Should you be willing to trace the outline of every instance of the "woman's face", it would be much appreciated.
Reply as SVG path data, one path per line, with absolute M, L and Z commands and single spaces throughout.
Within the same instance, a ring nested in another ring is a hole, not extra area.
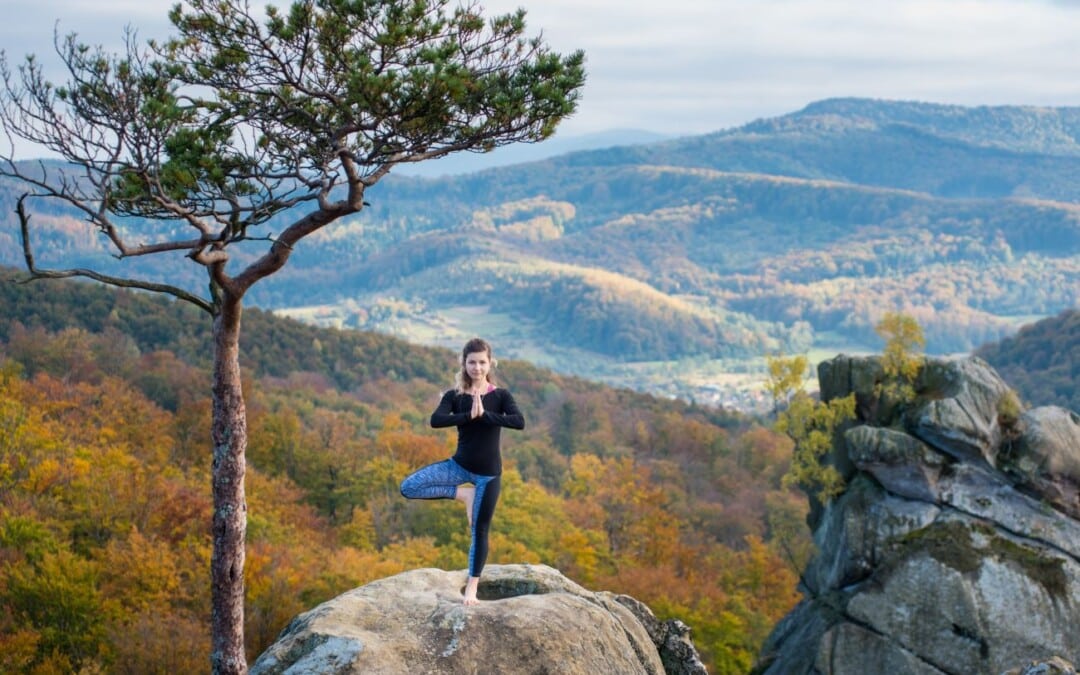
M 465 370 L 474 384 L 481 384 L 486 381 L 491 365 L 489 355 L 485 352 L 472 352 L 467 355 L 465 361 Z

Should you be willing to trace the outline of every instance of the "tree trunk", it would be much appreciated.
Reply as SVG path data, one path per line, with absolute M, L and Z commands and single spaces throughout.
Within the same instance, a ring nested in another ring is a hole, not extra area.
M 245 458 L 247 439 L 246 409 L 242 391 L 239 361 L 239 339 L 242 308 L 241 301 L 226 294 L 219 312 L 214 318 L 213 331 L 214 344 L 212 400 L 213 407 L 212 430 L 213 452 L 212 474 L 213 512 L 213 547 L 211 563 L 212 603 L 212 672 L 218 675 L 248 673 L 244 645 L 244 574 L 246 525 Z

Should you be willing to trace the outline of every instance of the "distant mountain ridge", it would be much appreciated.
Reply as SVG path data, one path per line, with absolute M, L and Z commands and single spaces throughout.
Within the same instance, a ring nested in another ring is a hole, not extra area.
M 966 144 L 1042 154 L 1080 155 L 1080 107 L 992 106 L 963 106 L 903 101 L 887 101 L 852 98 L 836 98 L 814 102 L 797 112 L 780 117 L 752 122 L 733 132 L 773 133 L 786 127 L 799 128 L 812 121 L 825 125 L 830 120 L 856 128 L 867 128 L 903 125 L 943 138 L 952 138 Z
M 859 99 L 831 99 L 783 116 L 701 136 L 570 153 L 538 161 L 443 178 L 389 177 L 367 192 L 371 207 L 303 242 L 286 268 L 251 293 L 251 302 L 312 322 L 383 330 L 423 344 L 455 345 L 465 336 L 484 333 L 513 355 L 541 365 L 652 391 L 658 379 L 670 383 L 670 363 L 682 362 L 687 373 L 679 382 L 697 399 L 720 371 L 752 373 L 764 354 L 877 350 L 881 343 L 872 328 L 884 310 L 904 310 L 923 324 L 931 353 L 962 352 L 1011 334 L 1018 325 L 1080 305 L 1080 162 L 1077 108 L 965 107 Z M 35 236 L 43 264 L 112 264 L 97 239 L 79 232 L 77 216 L 51 213 Z M 174 261 L 130 261 L 125 264 L 201 291 L 205 283 L 199 268 L 179 257 Z M 11 208 L 4 208 L 0 263 L 20 265 Z M 11 187 L 0 186 L 0 207 L 14 199 Z M 268 232 L 280 231 L 283 218 L 268 224 Z
M 1076 201 L 1080 190 L 1067 171 L 1075 171 L 1080 153 L 1080 107 L 1044 108 L 1013 106 L 977 107 L 861 99 L 830 99 L 810 104 L 801 110 L 780 117 L 757 120 L 737 128 L 617 151 L 620 162 L 696 166 L 728 171 L 820 179 L 913 190 L 945 197 L 1033 197 Z M 942 179 L 943 172 L 953 175 L 953 180 Z

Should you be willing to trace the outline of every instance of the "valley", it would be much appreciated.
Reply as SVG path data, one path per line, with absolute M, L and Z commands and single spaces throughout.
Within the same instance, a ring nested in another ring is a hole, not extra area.
M 421 344 L 454 347 L 475 334 L 490 338 L 505 356 L 634 390 L 746 410 L 768 407 L 759 394 L 765 358 L 773 354 L 807 354 L 812 364 L 840 353 L 865 353 L 881 348 L 874 326 L 886 311 L 899 311 L 914 317 L 924 329 L 929 354 L 960 354 L 1014 334 L 1020 325 L 1080 305 L 1080 167 L 1080 109 L 1008 106 L 982 108 L 864 99 L 829 99 L 780 117 L 700 136 L 573 152 L 470 173 L 432 177 L 391 175 L 365 193 L 370 206 L 317 232 L 293 252 L 288 266 L 248 293 L 248 305 L 319 325 L 373 330 Z M 40 265 L 51 268 L 88 267 L 118 276 L 163 281 L 203 295 L 206 272 L 183 256 L 116 260 L 76 213 L 56 209 L 35 214 L 34 247 Z M 16 188 L 0 180 L 0 265 L 22 265 L 14 207 Z M 230 267 L 249 263 L 296 213 L 287 212 L 265 222 L 265 237 L 254 236 L 233 248 Z M 131 221 L 124 224 L 148 242 L 175 236 L 176 221 Z

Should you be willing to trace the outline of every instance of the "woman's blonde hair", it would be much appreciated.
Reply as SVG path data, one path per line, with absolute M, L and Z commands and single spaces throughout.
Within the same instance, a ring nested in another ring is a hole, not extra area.
M 469 354 L 478 353 L 486 353 L 491 365 L 488 376 L 488 381 L 494 385 L 493 371 L 496 368 L 497 362 L 493 355 L 491 345 L 486 341 L 477 337 L 469 340 L 465 345 L 462 351 L 460 359 L 460 366 L 455 378 L 455 388 L 459 393 L 463 393 L 473 387 L 472 379 L 466 371 L 465 364 L 467 358 Z

